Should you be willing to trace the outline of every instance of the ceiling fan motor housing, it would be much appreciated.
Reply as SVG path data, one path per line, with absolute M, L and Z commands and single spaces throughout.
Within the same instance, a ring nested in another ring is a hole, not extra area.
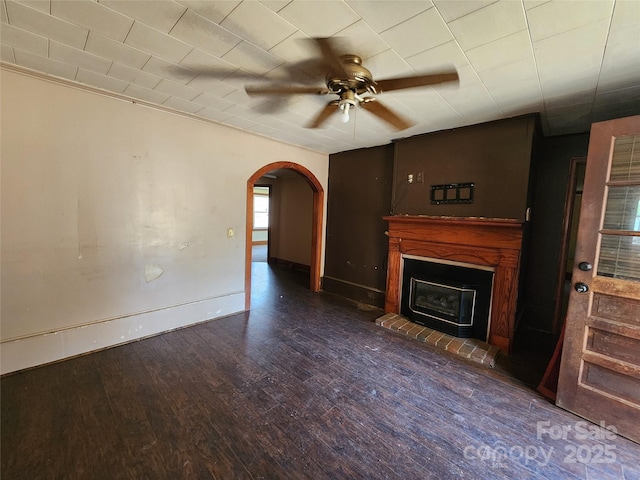
M 370 91 L 373 84 L 373 77 L 370 71 L 363 66 L 361 58 L 356 55 L 348 54 L 340 57 L 344 67 L 344 72 L 332 72 L 327 75 L 326 80 L 327 87 L 333 92 L 341 94 L 346 91 L 351 91 L 357 94 L 362 94 Z

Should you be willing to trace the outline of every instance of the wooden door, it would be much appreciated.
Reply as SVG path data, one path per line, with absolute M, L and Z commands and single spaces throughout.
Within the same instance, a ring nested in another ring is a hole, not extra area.
M 575 258 L 556 404 L 601 426 L 614 427 L 618 434 L 640 443 L 640 115 L 611 121 L 597 123 L 592 126 Z

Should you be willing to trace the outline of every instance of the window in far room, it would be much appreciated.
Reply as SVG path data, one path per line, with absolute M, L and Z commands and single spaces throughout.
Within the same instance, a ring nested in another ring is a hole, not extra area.
M 269 225 L 269 193 L 270 187 L 266 186 L 256 186 L 254 189 L 254 229 L 267 229 Z

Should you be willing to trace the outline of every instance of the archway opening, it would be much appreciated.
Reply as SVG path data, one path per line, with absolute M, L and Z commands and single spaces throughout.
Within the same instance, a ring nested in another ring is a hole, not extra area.
M 252 251 L 254 219 L 254 186 L 259 179 L 270 172 L 281 169 L 292 170 L 303 176 L 313 192 L 312 209 L 311 240 L 310 277 L 310 290 L 317 293 L 320 289 L 321 279 L 320 275 L 321 265 L 323 209 L 324 201 L 324 189 L 313 173 L 303 166 L 292 162 L 274 162 L 259 169 L 247 180 L 246 223 L 245 277 L 245 309 L 249 311 L 251 304 L 251 283 L 252 261 Z

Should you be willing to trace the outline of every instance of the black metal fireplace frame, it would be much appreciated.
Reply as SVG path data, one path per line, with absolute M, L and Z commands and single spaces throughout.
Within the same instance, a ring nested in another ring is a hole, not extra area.
M 476 268 L 469 266 L 455 265 L 448 263 L 442 263 L 432 259 L 403 256 L 403 260 L 400 313 L 414 322 L 419 324 L 450 335 L 462 338 L 474 338 L 486 341 L 490 322 L 490 312 L 494 274 L 492 270 Z M 455 289 L 464 288 L 473 288 L 476 292 L 472 324 L 468 326 L 453 322 L 451 320 L 426 313 L 418 312 L 411 308 L 411 277 L 419 281 L 444 285 Z

